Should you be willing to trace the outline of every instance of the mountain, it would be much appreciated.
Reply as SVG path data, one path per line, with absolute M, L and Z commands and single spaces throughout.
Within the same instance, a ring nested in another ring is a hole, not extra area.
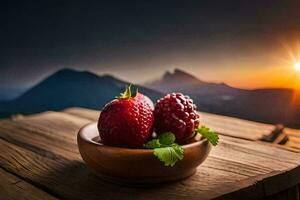
M 242 92 L 246 90 L 244 90 L 231 87 L 223 83 L 217 84 L 219 83 L 212 83 L 203 81 L 190 74 L 179 69 L 175 69 L 173 73 L 172 73 L 168 71 L 165 73 L 161 79 L 145 84 L 147 87 L 166 93 L 171 92 L 175 90 L 179 92 L 186 92 L 190 94 L 192 93 L 199 94 L 205 94 L 203 95 L 212 94 L 218 94 L 218 96 L 221 92 L 223 95 L 228 95 L 235 94 L 238 92 Z
M 246 90 L 234 88 L 223 83 L 213 83 L 202 81 L 195 77 L 181 70 L 177 69 L 173 72 L 166 72 L 161 79 L 152 82 L 139 87 L 139 91 L 150 97 L 154 101 L 169 92 L 181 92 L 192 97 L 197 105 L 199 110 L 202 111 L 241 118 L 268 123 L 283 123 L 290 126 L 300 128 L 300 103 L 293 105 L 292 102 L 300 102 L 300 94 L 298 94 L 299 99 L 295 99 L 294 91 L 286 89 L 268 89 Z M 87 71 L 77 71 L 70 69 L 63 69 L 51 75 L 15 99 L 8 101 L 0 101 L 0 117 L 4 117 L 18 113 L 28 114 L 50 110 L 60 110 L 69 107 L 77 106 L 100 110 L 106 103 L 115 98 L 124 88 L 128 82 L 120 80 L 112 76 L 108 75 L 99 76 Z
M 23 88 L 7 87 L 0 87 L 0 101 L 4 101 L 13 99 L 20 95 L 27 90 L 27 88 Z
M 20 113 L 28 114 L 50 110 L 60 110 L 69 107 L 78 106 L 100 110 L 106 103 L 113 99 L 123 90 L 125 85 L 130 83 L 115 78 L 112 76 L 106 75 L 102 76 L 98 76 L 92 73 L 85 71 L 81 72 L 70 69 L 63 69 L 53 74 L 17 98 L 13 100 L 0 103 L 0 116 L 6 116 L 11 114 Z M 150 97 L 152 100 L 156 100 L 157 98 L 161 97 L 161 93 L 141 86 L 139 86 L 139 91 Z
M 170 71 L 165 72 L 165 73 L 161 79 L 153 81 L 145 85 L 155 89 L 162 92 L 171 92 L 175 88 L 178 90 L 185 90 L 191 88 L 189 87 L 197 86 L 201 86 L 206 84 L 206 83 L 187 73 L 179 69 L 175 69 L 173 73 L 169 72 Z
M 166 72 L 161 79 L 145 84 L 145 86 L 164 93 L 175 92 L 181 92 L 192 97 L 200 110 L 202 111 L 231 116 L 257 121 L 268 123 L 283 123 L 292 126 L 300 127 L 299 114 L 300 108 L 291 105 L 294 91 L 287 89 L 267 89 L 247 90 L 235 88 L 222 83 L 212 83 L 203 81 L 190 74 L 179 69 L 175 69 L 174 72 Z

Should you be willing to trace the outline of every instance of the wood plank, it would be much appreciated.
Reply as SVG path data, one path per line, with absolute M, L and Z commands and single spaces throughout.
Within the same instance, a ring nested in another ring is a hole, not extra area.
M 23 147 L 30 149 L 42 155 L 47 154 L 56 158 L 60 156 L 67 157 L 80 157 L 78 153 L 77 142 L 76 136 L 79 128 L 91 121 L 81 118 L 62 113 L 54 112 L 46 112 L 41 114 L 20 118 L 17 120 L 4 120 L 0 122 L 0 138 Z
M 274 125 L 265 124 L 251 121 L 238 119 L 236 118 L 223 116 L 212 114 L 202 112 L 198 112 L 200 113 L 200 117 L 202 124 L 207 126 L 211 128 L 217 132 L 221 134 L 250 140 L 257 140 L 261 139 L 263 135 L 269 135 L 275 127 Z M 89 119 L 93 121 L 97 121 L 99 116 L 99 111 L 83 108 L 69 108 L 63 111 L 63 112 Z
M 88 119 L 92 121 L 97 121 L 99 117 L 100 111 L 84 108 L 76 107 L 72 107 L 74 108 L 70 108 L 63 110 L 63 112 L 73 115 Z
M 30 200 L 56 200 L 56 198 L 23 180 L 13 175 L 8 173 L 2 169 L 0 167 L 0 199 L 19 200 L 19 199 Z
M 287 140 L 287 144 L 286 142 L 285 146 L 297 149 L 300 149 L 300 143 L 289 140 L 288 142 Z
M 100 198 L 117 199 L 128 195 L 134 199 L 151 199 L 156 198 L 164 194 L 163 198 L 173 198 L 202 199 L 217 197 L 229 192 L 241 194 L 255 193 L 257 198 L 284 190 L 300 182 L 299 167 L 300 159 L 298 155 L 261 142 L 254 142 L 223 136 L 219 145 L 213 149 L 209 157 L 198 169 L 197 173 L 190 178 L 180 182 L 148 189 L 126 188 L 104 182 L 95 177 L 86 167 L 78 154 L 75 138 L 78 128 L 89 120 L 64 113 L 48 112 L 12 121 L 0 122 L 0 136 L 4 139 L 0 143 L 0 151 L 3 152 L 0 156 L 1 167 L 15 174 L 48 190 L 60 197 L 69 199 Z M 272 181 L 266 185 L 264 181 L 268 178 L 272 179 L 280 176 L 276 183 L 283 186 L 279 188 L 274 187 Z M 59 148 L 56 144 L 63 146 L 64 141 L 67 147 Z M 30 140 L 25 137 L 35 137 Z M 5 123 L 3 130 L 1 123 Z M 48 137 L 52 139 L 42 139 Z
M 292 135 L 290 135 L 289 138 L 289 140 L 293 142 L 298 143 L 300 144 L 300 137 L 296 137 Z
M 279 145 L 276 147 L 287 150 L 291 152 L 300 153 L 300 149 L 295 148 L 287 146 L 286 147 L 286 143 L 285 145 Z
M 285 128 L 284 131 L 287 135 L 296 137 L 300 138 L 300 130 L 299 129 Z
M 297 151 L 300 152 L 300 130 L 296 129 L 286 128 L 285 127 L 284 132 L 287 136 L 288 134 L 288 140 L 285 144 L 286 147 L 288 148 L 292 148 Z
M 1 155 L 0 164 L 7 170 L 13 173 L 16 173 L 23 178 L 43 187 L 62 198 L 73 199 L 100 199 L 104 198 L 109 199 L 118 199 L 127 197 L 131 199 L 152 199 L 160 196 L 164 194 L 163 198 L 187 198 L 192 199 L 200 196 L 206 199 L 208 194 L 212 195 L 214 190 L 212 189 L 216 184 L 218 185 L 232 181 L 243 177 L 232 173 L 225 172 L 221 173 L 217 173 L 218 170 L 208 168 L 204 170 L 201 177 L 196 175 L 191 178 L 193 181 L 189 183 L 187 182 L 176 183 L 158 188 L 149 188 L 145 189 L 129 188 L 111 184 L 103 181 L 99 179 L 92 174 L 90 172 L 82 162 L 67 160 L 53 160 L 30 151 L 0 140 L 0 151 L 5 150 L 5 152 Z M 207 181 L 212 182 L 214 179 L 214 184 L 210 185 L 205 184 Z M 193 187 L 200 187 L 197 190 Z M 225 177 L 231 177 L 224 180 Z M 174 193 L 175 189 L 178 193 Z M 207 191 L 207 193 L 203 193 L 203 191 Z M 200 182 L 196 180 L 203 180 Z
M 16 173 L 24 178 L 44 187 L 48 190 L 63 198 L 79 199 L 103 197 L 120 198 L 129 195 L 128 197 L 136 196 L 136 199 L 151 199 L 164 194 L 164 198 L 185 198 L 192 199 L 201 197 L 205 199 L 214 197 L 222 194 L 240 189 L 241 186 L 251 186 L 255 184 L 256 194 L 262 197 L 264 194 L 263 187 L 263 182 L 256 182 L 261 180 L 261 176 L 254 176 L 248 180 L 244 178 L 254 174 L 248 174 L 247 170 L 252 171 L 257 171 L 260 173 L 265 173 L 260 166 L 251 165 L 247 166 L 240 163 L 232 162 L 226 162 L 226 159 L 221 159 L 210 157 L 203 166 L 199 167 L 198 173 L 189 179 L 160 188 L 145 189 L 125 188 L 107 183 L 102 181 L 89 172 L 83 163 L 69 160 L 53 160 L 8 143 L 4 141 L 0 141 L 0 150 L 5 152 L 1 157 L 0 162 L 1 166 L 4 166 L 6 170 Z M 176 190 L 178 194 L 172 193 Z M 243 181 L 237 184 L 239 180 Z
M 260 123 L 236 118 L 218 115 L 208 113 L 200 112 L 200 119 L 204 125 L 205 125 L 211 128 L 217 132 L 224 135 L 240 138 L 251 140 L 259 140 L 261 139 L 263 135 L 267 135 L 270 134 L 275 127 L 274 125 Z

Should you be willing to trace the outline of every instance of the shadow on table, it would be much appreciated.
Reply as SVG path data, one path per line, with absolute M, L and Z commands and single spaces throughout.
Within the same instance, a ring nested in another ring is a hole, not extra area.
M 148 199 L 152 199 L 158 196 L 162 189 L 165 197 L 174 198 L 175 194 L 173 187 L 181 183 L 174 183 L 154 185 L 149 185 L 146 187 L 135 187 L 115 184 L 102 179 L 95 175 L 83 162 L 77 161 L 68 161 L 68 163 L 64 163 L 60 166 L 48 173 L 45 177 L 41 177 L 40 183 L 45 187 L 44 189 L 61 198 L 74 199 L 124 199 L 126 196 L 130 199 L 141 199 L 141 197 Z M 167 188 L 171 189 L 163 190 Z

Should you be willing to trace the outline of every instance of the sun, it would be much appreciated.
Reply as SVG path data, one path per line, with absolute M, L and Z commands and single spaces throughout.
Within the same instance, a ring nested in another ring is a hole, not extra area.
M 300 61 L 295 63 L 294 62 L 294 67 L 295 71 L 300 72 Z

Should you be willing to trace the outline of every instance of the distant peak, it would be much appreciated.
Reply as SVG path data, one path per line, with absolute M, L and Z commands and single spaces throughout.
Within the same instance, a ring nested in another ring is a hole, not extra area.
M 123 84 L 128 82 L 119 79 L 109 74 L 99 75 L 96 74 L 92 72 L 85 70 L 79 70 L 68 68 L 64 68 L 57 71 L 51 75 L 46 78 L 47 79 L 51 79 L 52 81 L 69 80 L 98 80 L 112 82 L 116 84 L 125 85 Z
M 168 79 L 172 78 L 170 79 L 182 80 L 186 80 L 190 82 L 191 81 L 202 82 L 199 79 L 192 75 L 187 72 L 184 71 L 180 69 L 176 68 L 173 72 L 168 71 L 164 74 L 163 79 Z
M 54 73 L 53 75 L 67 76 L 71 76 L 74 75 L 72 76 L 76 75 L 74 76 L 83 75 L 94 76 L 98 77 L 97 75 L 89 71 L 84 70 L 82 71 L 70 68 L 65 68 L 61 69 Z
M 99 78 L 99 76 L 93 73 L 86 71 L 81 71 L 69 68 L 63 68 L 48 76 L 46 79 L 49 79 L 53 81 L 68 80 L 76 80 L 85 79 L 95 79 Z
M 62 68 L 64 69 L 60 69 L 53 74 L 51 75 L 54 76 L 64 76 L 68 75 L 67 76 L 80 73 L 81 72 L 74 69 L 68 68 Z
M 59 70 L 55 73 L 63 73 L 76 72 L 80 72 L 76 70 L 71 68 L 63 68 Z
M 176 75 L 176 74 L 179 75 L 185 75 L 192 76 L 192 75 L 180 69 L 177 68 L 175 69 L 173 74 Z

